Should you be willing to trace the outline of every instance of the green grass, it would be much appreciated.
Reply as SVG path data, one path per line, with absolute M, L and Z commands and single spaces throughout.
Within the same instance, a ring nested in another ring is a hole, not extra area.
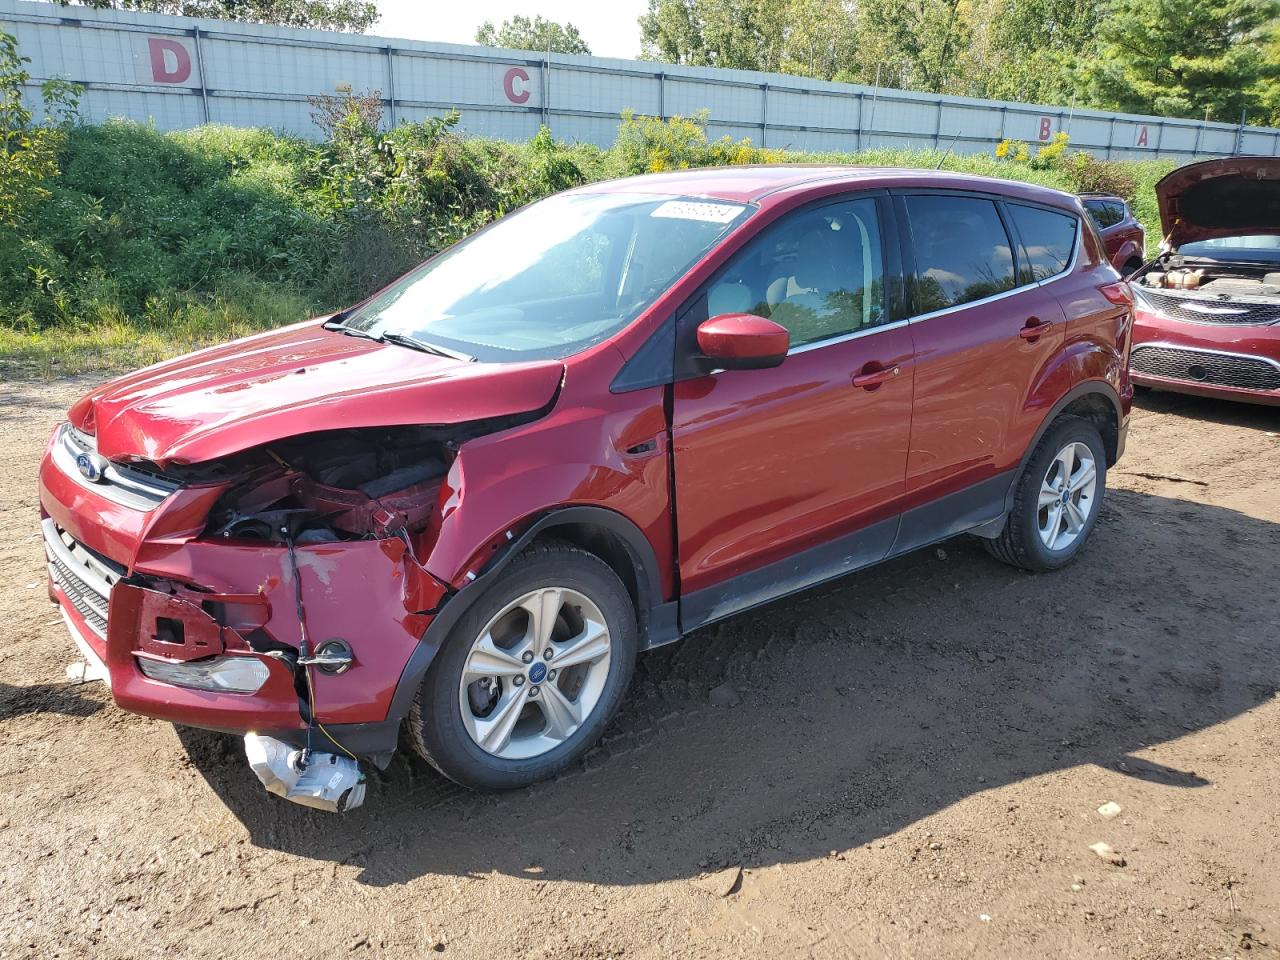
M 38 331 L 21 332 L 0 324 L 0 379 L 50 379 L 77 374 L 131 370 L 209 345 L 291 323 L 311 315 L 315 311 L 305 298 L 289 290 L 261 291 L 255 296 L 213 294 L 204 301 L 194 301 L 139 316 L 130 316 L 118 310 L 102 311 L 94 320 L 63 323 Z
M 1072 189 L 1069 173 L 982 156 L 957 156 L 938 151 L 876 150 L 853 154 L 783 152 L 756 148 L 746 141 L 708 141 L 698 120 L 625 120 L 613 149 L 555 142 L 545 132 L 525 145 L 459 137 L 447 122 L 400 126 L 390 135 L 368 131 L 320 145 L 262 130 L 208 126 L 169 135 L 123 120 L 71 129 L 59 159 L 61 175 L 47 183 L 50 194 L 18 228 L 0 229 L 0 378 L 41 377 L 129 369 L 197 348 L 288 323 L 356 301 L 434 252 L 523 203 L 580 183 L 641 172 L 729 162 L 804 162 L 947 169 Z M 1120 164 L 1137 184 L 1135 208 L 1156 243 L 1158 230 L 1152 186 L 1172 163 Z

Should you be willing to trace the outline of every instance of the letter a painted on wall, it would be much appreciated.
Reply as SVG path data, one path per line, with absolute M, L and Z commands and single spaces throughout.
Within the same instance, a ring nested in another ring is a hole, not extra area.
M 521 67 L 514 67 L 506 71 L 503 80 L 504 92 L 508 101 L 514 104 L 525 104 L 531 97 L 530 77 L 527 71 Z
M 192 71 L 192 63 L 190 54 L 183 43 L 175 39 L 164 37 L 148 37 L 147 42 L 150 71 L 150 81 L 155 83 L 176 84 L 183 84 L 190 78 Z
M 1138 128 L 1135 143 L 1135 147 L 1146 147 L 1149 145 L 1148 138 L 1149 131 L 1147 125 L 1140 125 Z

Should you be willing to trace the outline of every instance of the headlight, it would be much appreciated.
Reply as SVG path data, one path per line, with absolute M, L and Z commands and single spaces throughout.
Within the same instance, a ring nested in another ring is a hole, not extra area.
M 152 679 L 188 688 L 218 692 L 245 693 L 255 693 L 264 685 L 269 675 L 269 669 L 266 663 L 257 658 L 220 656 L 196 661 L 180 662 L 157 660 L 139 657 L 138 662 L 143 674 Z

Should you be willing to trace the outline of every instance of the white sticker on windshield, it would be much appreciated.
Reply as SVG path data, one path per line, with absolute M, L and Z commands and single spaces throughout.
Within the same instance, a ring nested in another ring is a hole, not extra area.
M 735 205 L 696 201 L 671 200 L 663 203 L 651 212 L 651 217 L 693 220 L 718 223 L 728 223 L 738 216 L 743 208 Z

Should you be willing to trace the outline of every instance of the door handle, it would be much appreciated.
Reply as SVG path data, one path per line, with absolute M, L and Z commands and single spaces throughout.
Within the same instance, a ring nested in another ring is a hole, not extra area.
M 898 376 L 900 372 L 900 366 L 894 366 L 856 375 L 852 379 L 852 385 L 857 388 L 872 389 Z
M 1023 340 L 1034 340 L 1039 338 L 1049 331 L 1053 324 L 1049 321 L 1041 321 L 1035 317 L 1031 317 L 1026 320 L 1026 325 L 1019 329 L 1018 334 Z

